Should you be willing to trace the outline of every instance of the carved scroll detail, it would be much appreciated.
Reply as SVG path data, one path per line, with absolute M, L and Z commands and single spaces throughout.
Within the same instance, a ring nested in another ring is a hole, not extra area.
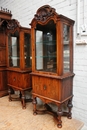
M 18 27 L 20 27 L 20 25 L 18 21 L 14 19 L 13 19 L 9 21 L 7 25 L 7 29 L 9 30 L 13 30 Z
M 55 11 L 56 10 L 48 5 L 44 5 L 46 6 L 43 6 L 37 10 L 37 11 L 34 18 L 39 21 L 44 21 L 42 22 L 46 21 L 49 17 L 54 15 Z

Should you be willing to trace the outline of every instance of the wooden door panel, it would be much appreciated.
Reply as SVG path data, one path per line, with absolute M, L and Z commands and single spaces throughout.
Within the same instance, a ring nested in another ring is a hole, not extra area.
M 35 93 L 46 97 L 49 98 L 56 100 L 60 100 L 60 90 L 59 92 L 60 87 L 59 85 L 59 81 L 60 80 L 47 78 L 43 77 L 45 78 L 37 76 L 33 76 L 32 80 L 34 81 L 32 81 L 33 85 L 33 93 Z
M 15 87 L 13 88 L 22 89 L 20 88 L 25 89 L 31 87 L 31 79 L 30 74 L 26 73 L 21 73 L 8 71 L 8 85 Z

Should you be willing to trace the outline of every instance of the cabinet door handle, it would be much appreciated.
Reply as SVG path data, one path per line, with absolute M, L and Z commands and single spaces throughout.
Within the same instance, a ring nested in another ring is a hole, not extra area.
M 43 88 L 44 88 L 45 91 L 47 88 L 47 86 L 45 84 Z

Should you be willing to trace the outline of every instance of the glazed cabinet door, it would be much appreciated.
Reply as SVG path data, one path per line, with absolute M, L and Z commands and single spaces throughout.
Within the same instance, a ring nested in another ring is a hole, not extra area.
M 48 25 L 43 25 L 42 28 L 40 24 L 37 24 L 35 34 L 36 41 L 35 44 L 35 49 L 36 47 L 35 52 L 36 50 L 35 57 L 35 70 L 43 72 L 43 71 L 48 72 L 57 73 L 57 51 L 56 36 L 56 28 L 54 23 L 53 20 L 50 21 L 46 24 Z M 52 27 L 51 28 L 51 29 L 48 28 Z
M 20 67 L 20 51 L 19 38 L 19 34 L 17 30 L 15 33 L 10 33 L 8 36 L 8 57 L 9 63 L 8 61 L 9 66 L 8 64 L 9 67 L 18 68 Z

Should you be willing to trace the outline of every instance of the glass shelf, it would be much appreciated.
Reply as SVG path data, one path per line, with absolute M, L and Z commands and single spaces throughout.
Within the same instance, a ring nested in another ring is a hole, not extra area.
M 37 40 L 36 44 L 42 44 L 42 43 L 46 45 L 55 45 L 56 43 L 56 41 L 48 41 L 38 42 Z

